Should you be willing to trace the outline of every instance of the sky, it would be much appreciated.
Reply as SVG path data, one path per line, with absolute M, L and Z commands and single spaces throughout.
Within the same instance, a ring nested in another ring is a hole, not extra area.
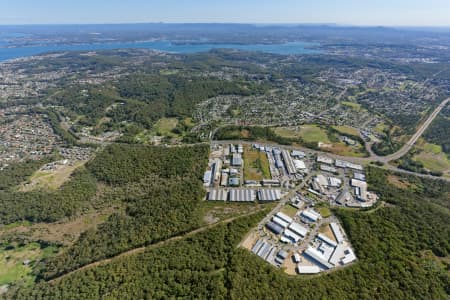
M 0 24 L 85 24 L 114 23 L 151 23 L 156 22 L 179 23 L 327 23 L 346 25 L 355 25 L 414 26 L 437 26 L 446 27 L 450 26 L 450 0 L 0 0 Z

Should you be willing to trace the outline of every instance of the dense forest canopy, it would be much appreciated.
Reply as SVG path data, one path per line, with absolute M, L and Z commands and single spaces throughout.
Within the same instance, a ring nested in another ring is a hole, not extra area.
M 151 244 L 163 240 L 180 233 L 188 231 L 200 225 L 200 199 L 204 197 L 201 178 L 206 165 L 209 149 L 209 145 L 202 145 L 179 147 L 153 147 L 137 145 L 111 144 L 86 167 L 96 179 L 114 187 L 114 192 L 108 196 L 126 204 L 126 209 L 124 213 L 116 213 L 111 216 L 95 230 L 88 231 L 82 234 L 76 243 L 60 255 L 45 262 L 40 273 L 40 277 L 51 278 L 96 260 L 112 256 L 134 247 Z
M 334 212 L 342 222 L 359 258 L 358 262 L 347 268 L 319 276 L 306 277 L 291 277 L 276 269 L 248 251 L 234 247 L 248 231 L 265 213 L 241 219 L 227 225 L 223 225 L 186 239 L 149 250 L 142 254 L 121 258 L 107 265 L 80 271 L 52 284 L 43 281 L 31 288 L 23 288 L 9 294 L 16 299 L 43 298 L 50 299 L 81 297 L 86 299 L 111 298 L 126 294 L 133 298 L 202 298 L 225 299 L 425 299 L 446 299 L 450 291 L 448 267 L 442 258 L 448 257 L 450 250 L 449 238 L 450 233 L 449 218 L 448 204 L 449 184 L 416 177 L 390 173 L 379 168 L 370 168 L 368 175 L 370 187 L 378 192 L 387 205 L 365 211 L 338 209 Z M 389 176 L 398 176 L 415 189 L 406 190 L 390 184 Z

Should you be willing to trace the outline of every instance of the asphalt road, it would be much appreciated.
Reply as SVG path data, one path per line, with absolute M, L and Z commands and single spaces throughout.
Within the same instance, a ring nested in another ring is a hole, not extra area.
M 449 102 L 450 98 L 448 98 L 441 103 L 433 112 L 428 118 L 419 128 L 416 132 L 404 146 L 396 152 L 390 155 L 381 157 L 376 156 L 370 158 L 386 163 L 390 161 L 396 160 L 407 154 L 413 146 L 430 125 L 436 117 L 441 111 Z

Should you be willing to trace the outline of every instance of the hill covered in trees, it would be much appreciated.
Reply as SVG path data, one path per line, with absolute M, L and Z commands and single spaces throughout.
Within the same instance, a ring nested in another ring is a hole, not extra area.
M 305 277 L 291 277 L 274 268 L 247 251 L 235 247 L 248 230 L 262 217 L 264 213 L 241 219 L 227 225 L 223 225 L 180 241 L 149 249 L 143 254 L 118 259 L 106 265 L 81 271 L 52 284 L 42 281 L 33 286 L 10 292 L 9 297 L 17 299 L 59 299 L 64 298 L 111 299 L 127 295 L 131 298 L 161 299 L 166 298 L 252 299 L 447 299 L 450 292 L 448 266 L 450 226 L 448 222 L 450 215 L 448 209 L 450 185 L 446 183 L 397 174 L 391 174 L 378 168 L 369 168 L 368 177 L 371 188 L 378 192 L 387 204 L 367 211 L 340 209 L 335 212 L 342 222 L 359 258 L 358 262 L 347 268 L 319 276 Z M 405 189 L 390 182 L 392 176 L 398 177 L 411 188 Z
M 92 161 L 86 167 L 97 180 L 106 184 L 114 190 L 107 197 L 113 197 L 115 201 L 121 201 L 126 205 L 125 212 L 113 214 L 95 230 L 85 232 L 74 245 L 58 256 L 45 262 L 39 276 L 46 279 L 52 278 L 99 259 L 110 257 L 134 247 L 151 244 L 163 240 L 180 233 L 189 231 L 200 225 L 200 200 L 204 195 L 201 178 L 206 167 L 209 145 L 200 145 L 188 147 L 151 147 L 139 145 L 128 145 L 114 144 L 109 146 Z

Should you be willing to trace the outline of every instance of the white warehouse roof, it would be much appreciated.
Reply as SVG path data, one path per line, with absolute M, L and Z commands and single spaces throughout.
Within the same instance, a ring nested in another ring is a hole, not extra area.
M 297 272 L 300 274 L 316 274 L 320 272 L 322 270 L 317 266 L 304 266 L 298 265 L 297 268 Z
M 204 174 L 203 180 L 204 184 L 208 184 L 209 185 L 211 181 L 212 176 L 212 172 L 210 171 L 206 171 Z
M 294 222 L 289 225 L 289 229 L 290 229 L 296 233 L 303 237 L 305 237 L 308 231 L 306 228 L 295 222 Z
M 293 160 L 295 167 L 298 170 L 302 170 L 306 169 L 306 165 L 304 161 L 300 160 Z
M 258 191 L 258 199 L 261 201 L 276 201 L 281 199 L 281 190 L 277 189 L 262 189 Z
M 325 156 L 318 156 L 317 158 L 317 162 L 323 163 L 326 164 L 333 164 L 333 159 Z
M 287 222 L 276 216 L 275 215 L 272 219 L 273 222 L 283 227 L 283 228 L 287 228 L 289 224 L 289 222 Z
M 208 200 L 211 201 L 226 201 L 228 197 L 228 192 L 225 190 L 221 189 L 219 190 L 211 190 L 208 195 Z
M 314 182 L 315 181 L 322 186 L 326 187 L 327 185 L 328 187 L 328 181 L 324 175 L 320 174 L 318 175 L 314 178 Z
M 340 226 L 337 223 L 333 222 L 329 224 L 335 237 L 338 243 L 342 243 L 344 241 L 344 237 L 341 230 Z
M 358 187 L 364 189 L 367 187 L 367 183 L 364 181 L 359 180 L 355 179 L 351 179 L 351 185 L 354 187 Z
M 297 157 L 302 158 L 306 156 L 305 152 L 297 150 L 292 150 L 291 152 L 291 156 L 293 157 Z
M 328 261 L 319 251 L 311 247 L 309 247 L 304 251 L 304 255 L 305 254 L 317 262 L 325 268 L 328 269 L 334 268 L 332 267 L 334 266 L 330 263 Z
M 349 249 L 346 249 L 344 253 L 347 255 L 341 261 L 344 265 L 352 262 L 356 260 L 357 259 L 355 254 L 354 253 L 352 249 L 348 248 Z
M 328 177 L 329 185 L 332 187 L 340 187 L 342 183 L 342 180 L 338 178 L 332 177 Z
M 316 221 L 319 219 L 320 216 L 321 215 L 312 210 L 303 210 L 301 214 L 307 218 L 315 222 Z
M 286 229 L 283 234 L 288 237 L 296 243 L 301 240 L 301 237 L 292 231 L 288 229 Z
M 328 244 L 333 247 L 336 247 L 337 245 L 337 243 L 329 238 L 323 234 L 320 234 L 320 232 L 317 236 L 318 238 Z
M 255 200 L 256 198 L 255 193 L 253 190 L 243 189 L 234 189 L 229 191 L 230 198 L 229 196 L 230 201 L 243 202 L 251 202 Z
M 285 214 L 281 212 L 279 212 L 275 215 L 278 217 L 284 220 L 289 223 L 292 223 L 293 219 Z

